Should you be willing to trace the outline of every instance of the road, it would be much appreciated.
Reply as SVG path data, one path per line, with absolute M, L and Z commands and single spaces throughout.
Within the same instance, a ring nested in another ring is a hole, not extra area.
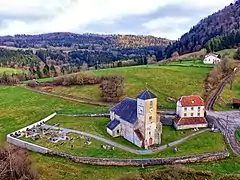
M 215 127 L 219 128 L 219 129 L 224 135 L 231 148 L 234 153 L 240 155 L 240 144 L 236 139 L 235 134 L 236 130 L 240 129 L 240 111 L 235 111 L 217 112 L 209 111 L 208 110 L 207 115 L 213 118 L 210 118 L 213 120 Z
M 235 74 L 239 72 L 240 68 L 239 66 L 238 69 L 237 67 L 235 71 L 234 69 L 234 72 L 223 79 L 219 85 L 216 91 L 209 99 L 206 105 L 206 110 L 213 110 L 214 104 L 224 88 L 229 81 L 229 80 L 233 78 Z

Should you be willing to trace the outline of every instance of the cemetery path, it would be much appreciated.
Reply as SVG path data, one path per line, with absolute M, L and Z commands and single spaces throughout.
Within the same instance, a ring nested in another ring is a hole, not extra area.
M 123 145 L 119 144 L 115 142 L 104 138 L 96 135 L 80 131 L 71 129 L 64 128 L 60 127 L 64 134 L 71 133 L 76 133 L 80 135 L 84 135 L 85 136 L 90 137 L 108 144 L 115 147 L 122 149 L 131 153 L 142 155 L 151 154 L 156 152 L 159 151 L 166 149 L 168 147 L 172 147 L 177 145 L 181 143 L 182 143 L 190 138 L 205 132 L 210 131 L 210 129 L 205 129 L 194 133 L 190 135 L 176 141 L 169 143 L 170 144 L 160 146 L 154 149 L 144 150 L 136 150 Z M 52 128 L 53 126 L 48 125 L 44 125 L 48 128 Z
M 238 155 L 240 155 L 240 142 L 238 142 L 235 136 L 236 131 L 239 129 L 240 129 L 240 111 L 234 111 L 218 112 L 208 111 L 207 114 L 213 122 L 213 123 L 224 135 L 233 152 Z

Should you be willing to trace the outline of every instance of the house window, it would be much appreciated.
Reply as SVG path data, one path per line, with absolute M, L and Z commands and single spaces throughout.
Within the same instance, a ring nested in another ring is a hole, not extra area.
M 191 110 L 194 110 L 194 107 L 191 107 Z
M 187 107 L 185 107 L 184 110 L 187 111 Z
M 191 114 L 192 118 L 194 115 L 192 112 Z
M 153 106 L 153 101 L 150 101 L 150 108 L 154 107 Z
M 198 107 L 198 111 L 202 110 L 201 109 L 201 107 Z
M 198 116 L 200 116 L 200 113 L 198 113 Z
M 151 135 L 151 132 L 149 132 L 149 135 Z
M 187 113 L 184 113 L 185 118 L 187 115 Z

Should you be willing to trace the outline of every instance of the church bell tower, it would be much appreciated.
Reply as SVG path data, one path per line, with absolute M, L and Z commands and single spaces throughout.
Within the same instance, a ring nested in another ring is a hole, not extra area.
M 151 146 L 155 144 L 160 144 L 161 142 L 161 133 L 162 129 L 159 117 L 157 113 L 157 98 L 154 94 L 147 90 L 145 91 L 143 91 L 137 98 L 137 112 L 138 118 L 141 123 L 144 127 L 143 126 L 144 146 L 146 150 L 149 146 Z

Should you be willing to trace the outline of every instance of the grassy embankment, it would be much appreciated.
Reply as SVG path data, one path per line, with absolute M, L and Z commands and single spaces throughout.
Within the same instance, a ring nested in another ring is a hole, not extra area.
M 190 95 L 195 94 L 202 95 L 203 89 L 203 82 L 206 76 L 211 69 L 209 68 L 178 67 L 174 66 L 152 66 L 129 67 L 108 69 L 104 69 L 95 71 L 85 72 L 88 73 L 93 73 L 99 75 L 121 74 L 125 79 L 125 97 L 130 97 L 134 98 L 143 90 L 148 89 L 154 93 L 158 96 L 158 105 L 165 108 L 175 109 L 175 102 L 169 102 L 168 98 L 170 97 L 178 99 L 182 95 Z M 49 91 L 77 97 L 81 97 L 91 99 L 97 101 L 101 101 L 101 97 L 100 92 L 99 85 L 92 85 L 90 86 L 77 86 L 65 87 L 59 86 L 52 89 L 48 89 Z
M 83 113 L 99 111 L 100 112 L 104 112 L 108 109 L 68 101 L 32 92 L 21 87 L 10 87 L 0 86 L 0 114 L 1 112 L 0 121 L 0 134 L 1 144 L 4 143 L 6 135 L 11 132 L 23 127 L 36 121 L 55 111 L 67 113 Z M 60 180 L 69 179 L 73 180 L 82 179 L 96 179 L 103 180 L 108 179 L 113 180 L 117 178 L 128 174 L 137 175 L 143 171 L 143 168 L 125 167 L 109 167 L 93 166 L 73 163 L 65 159 L 45 156 L 35 153 L 31 153 L 31 158 L 35 167 L 39 174 L 41 180 L 45 180 L 49 179 L 54 180 Z M 240 159 L 236 157 L 221 162 L 211 163 L 211 165 L 207 164 L 202 164 L 190 166 L 195 169 L 201 169 L 211 171 L 217 175 L 223 175 L 233 173 L 240 173 Z M 180 151 L 186 151 L 194 153 L 198 153 L 197 149 L 201 149 L 201 141 L 204 141 L 207 137 L 210 144 L 204 145 L 208 150 L 213 144 L 213 148 L 217 147 L 214 138 L 211 138 L 212 134 L 210 134 L 202 137 L 201 136 L 179 146 Z M 147 170 L 164 169 L 163 165 L 153 167 L 145 167 L 144 171 Z M 216 138 L 218 142 L 222 142 L 221 138 Z M 172 149 L 168 150 L 172 152 Z

